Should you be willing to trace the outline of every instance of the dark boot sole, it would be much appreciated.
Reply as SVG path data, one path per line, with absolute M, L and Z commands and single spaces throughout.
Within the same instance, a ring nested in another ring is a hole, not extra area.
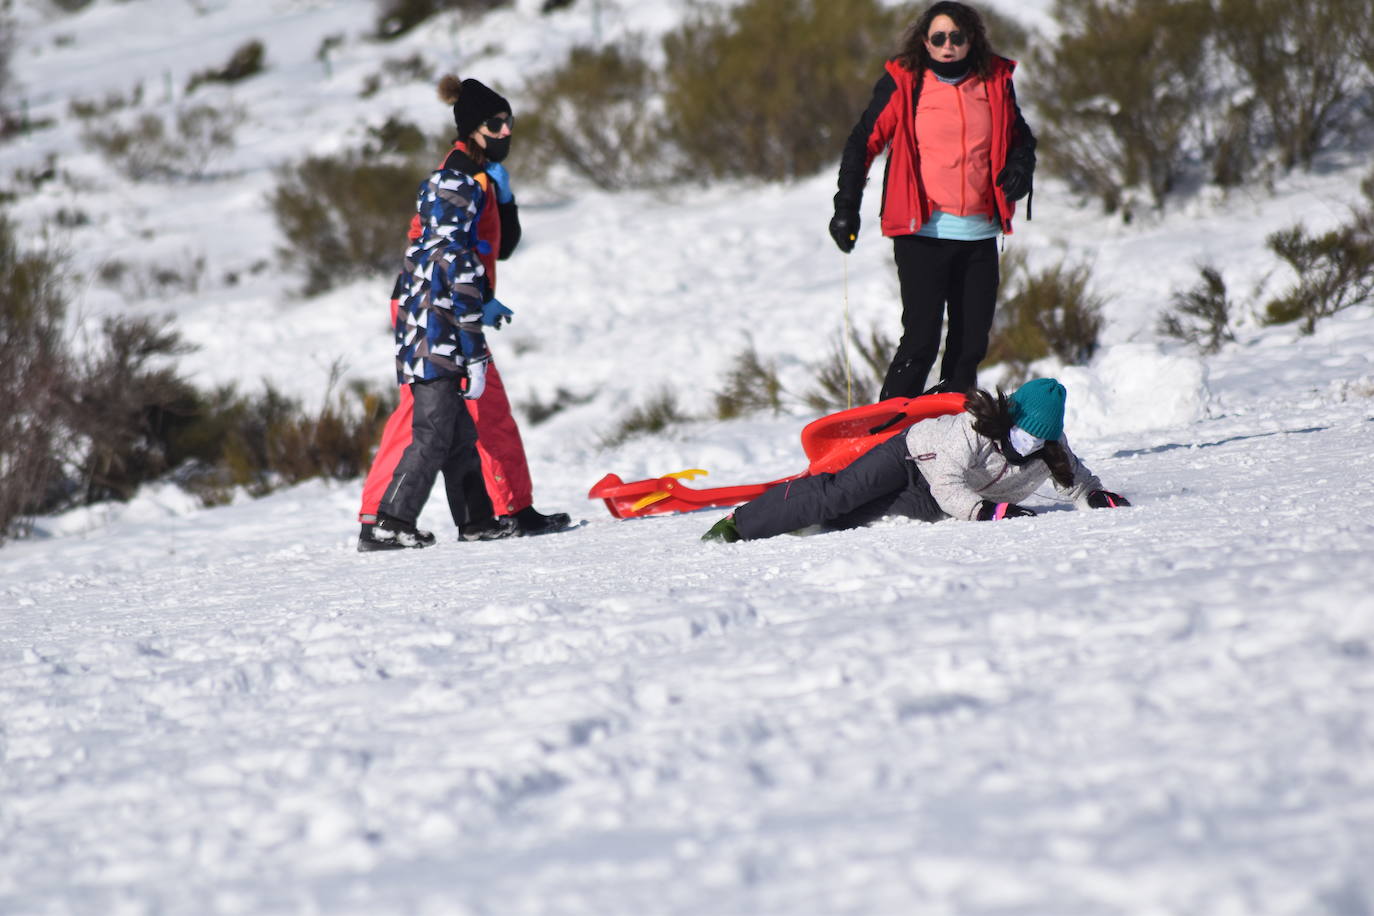
M 523 526 L 517 521 L 517 529 L 519 536 L 526 537 L 539 536 L 561 532 L 572 528 L 571 517 L 566 513 L 556 513 L 546 516 L 546 523 L 536 526 Z

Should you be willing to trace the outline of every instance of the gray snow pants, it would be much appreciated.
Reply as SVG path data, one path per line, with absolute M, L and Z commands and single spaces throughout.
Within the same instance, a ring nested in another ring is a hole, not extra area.
M 442 472 L 453 522 L 461 527 L 469 521 L 469 493 L 482 489 L 480 459 L 476 448 L 477 430 L 465 403 L 457 378 L 440 378 L 411 384 L 414 403 L 411 442 L 403 452 L 379 506 L 379 511 L 407 522 L 414 523 L 430 494 L 438 474 Z
M 888 515 L 904 516 L 925 521 L 937 521 L 947 517 L 932 497 L 927 483 L 910 457 L 904 434 L 899 434 L 872 449 L 838 472 L 806 477 L 775 486 L 734 512 L 736 527 L 743 540 L 766 538 L 818 524 L 832 530 L 860 527 Z

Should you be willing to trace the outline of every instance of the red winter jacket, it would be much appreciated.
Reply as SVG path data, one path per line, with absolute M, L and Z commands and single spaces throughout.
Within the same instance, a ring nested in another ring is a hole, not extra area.
M 887 61 L 885 75 L 876 83 L 871 102 L 850 134 L 841 159 L 838 191 L 834 199 L 836 211 L 847 210 L 857 212 L 872 161 L 886 148 L 889 152 L 885 174 L 881 223 L 884 236 L 913 235 L 929 218 L 933 209 L 922 178 L 915 116 L 922 87 L 915 74 L 895 61 Z M 989 138 L 991 214 L 1007 235 L 1011 233 L 1015 203 L 1009 202 L 994 181 L 1010 159 L 1018 159 L 1033 172 L 1036 140 L 1017 107 L 1012 79 L 1015 62 L 994 56 L 991 75 L 984 80 L 991 117 L 991 134 Z M 971 212 L 984 208 L 967 207 Z

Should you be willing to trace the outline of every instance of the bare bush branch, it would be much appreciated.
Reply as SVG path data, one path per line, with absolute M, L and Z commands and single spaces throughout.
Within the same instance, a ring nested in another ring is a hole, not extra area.
M 1233 342 L 1236 338 L 1231 326 L 1233 309 L 1223 277 L 1215 267 L 1208 265 L 1200 268 L 1200 281 L 1190 290 L 1174 293 L 1171 300 L 1172 310 L 1160 316 L 1158 332 L 1196 346 L 1202 353 L 1211 354 L 1217 352 L 1225 342 Z

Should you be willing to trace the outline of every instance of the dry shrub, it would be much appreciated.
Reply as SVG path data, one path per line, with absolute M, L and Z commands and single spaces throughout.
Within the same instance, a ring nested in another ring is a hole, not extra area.
M 875 0 L 851 0 L 842 4 L 820 0 L 748 0 L 728 9 L 710 8 L 665 37 L 664 100 L 668 138 L 681 152 L 697 178 L 753 176 L 767 181 L 800 177 L 836 163 L 848 133 L 862 111 L 885 58 L 893 52 L 903 28 L 918 16 L 916 5 L 887 6 Z
M 388 58 L 383 62 L 380 70 L 367 76 L 360 94 L 364 98 L 371 98 L 385 87 L 417 83 L 428 83 L 434 80 L 435 65 L 430 62 L 418 51 L 404 58 Z
M 653 187 L 670 181 L 744 177 L 774 180 L 804 176 L 837 163 L 840 150 L 905 27 L 919 15 L 920 4 L 887 5 L 877 0 L 852 0 L 844 5 L 816 0 L 747 0 L 734 6 L 702 8 L 662 41 L 664 64 L 646 57 L 639 39 L 631 37 L 612 45 L 576 47 L 560 66 L 533 79 L 527 89 L 533 105 L 520 117 L 520 138 L 512 157 L 521 174 L 546 176 L 555 164 L 568 167 L 578 176 L 600 188 Z M 1009 48 L 1025 45 L 1027 32 L 1014 19 L 989 14 L 989 33 Z
M 734 419 L 746 414 L 762 410 L 770 410 L 775 413 L 781 410 L 783 391 L 775 363 L 763 360 L 751 340 L 747 347 L 737 355 L 725 378 L 725 387 L 714 395 L 717 419 L 725 420 Z
M 1354 0 L 1350 5 L 1356 22 L 1365 26 L 1353 29 L 1357 52 L 1366 72 L 1366 87 L 1374 86 L 1374 29 L 1368 28 L 1368 23 L 1374 22 L 1374 0 Z M 1374 102 L 1374 99 L 1369 99 L 1366 91 L 1366 103 Z
M 24 528 L 26 519 L 42 506 L 58 464 L 57 432 L 51 421 L 60 411 L 60 394 L 67 384 L 71 369 L 63 336 L 66 305 L 60 258 L 46 253 L 22 253 L 18 248 L 13 224 L 0 214 L 0 541 Z
M 1077 190 L 1099 198 L 1110 213 L 1126 205 L 1129 188 L 1144 187 L 1158 207 L 1176 185 L 1197 145 L 1195 141 L 1212 87 L 1202 78 L 1212 14 L 1209 0 L 1055 0 L 1054 13 L 1061 30 L 1057 39 L 1034 54 L 1036 112 L 1044 120 L 1040 150 L 1046 169 L 1065 177 Z
M 231 386 L 220 388 L 207 398 L 201 422 L 186 432 L 188 452 L 214 442 L 212 459 L 191 464 L 182 482 L 209 504 L 227 501 L 237 487 L 256 497 L 312 478 L 351 479 L 366 471 L 384 425 L 396 402 L 395 392 L 385 394 L 355 382 L 328 396 L 317 412 L 307 413 L 298 402 L 268 383 L 257 396 L 242 396 Z
M 1105 299 L 1091 290 L 1092 281 L 1091 268 L 1086 264 L 1072 265 L 1062 262 L 1034 274 L 1024 267 L 1024 260 L 1005 260 L 1007 279 L 1002 285 L 1002 299 L 995 318 L 985 362 L 989 364 L 1005 363 L 1010 372 L 1009 384 L 1029 378 L 1029 367 L 1033 362 L 1054 355 L 1065 365 L 1086 364 L 1098 349 Z
M 311 157 L 278 170 L 278 184 L 268 201 L 287 245 L 278 250 L 283 267 L 304 274 L 306 294 L 317 294 L 361 276 L 393 272 L 400 268 L 406 228 L 415 208 L 416 195 L 424 175 L 436 164 L 432 161 L 422 166 L 410 161 L 379 160 L 358 152 L 336 157 Z
M 865 336 L 856 329 L 850 329 L 849 341 L 851 348 L 847 353 L 843 333 L 832 342 L 830 358 L 813 368 L 814 387 L 803 396 L 803 401 L 810 407 L 817 410 L 845 409 L 877 400 L 896 345 L 878 326 L 872 326 Z
M 32 516 L 100 501 L 129 499 L 144 484 L 161 479 L 178 480 L 210 503 L 225 501 L 239 486 L 256 495 L 313 477 L 351 478 L 363 473 L 396 398 L 394 391 L 380 393 L 354 383 L 335 392 L 341 372 L 335 366 L 322 408 L 310 413 L 269 386 L 260 397 L 241 397 L 230 386 L 206 394 L 176 373 L 171 361 L 191 351 L 174 330 L 142 318 L 116 317 L 103 321 L 96 339 L 76 358 L 67 328 L 63 262 L 52 254 L 21 254 L 15 243 L 12 224 L 0 216 L 0 472 L 0 540 L 23 531 Z
M 289 243 L 277 251 L 284 268 L 301 273 L 305 281 L 304 294 L 311 295 L 326 291 L 355 278 L 399 270 L 404 250 L 406 230 L 414 213 L 418 188 L 441 160 L 449 145 L 427 135 L 415 124 L 393 115 L 380 125 L 368 129 L 366 141 L 358 149 L 335 156 L 313 156 L 278 169 L 276 186 L 267 199 L 281 234 Z
M 1032 33 L 1025 25 L 1013 17 L 990 7 L 980 5 L 978 12 L 983 21 L 989 42 L 996 53 L 1017 61 L 1028 52 L 1032 42 Z
M 1216 353 L 1224 343 L 1236 340 L 1232 325 L 1234 306 L 1229 297 L 1225 282 L 1219 270 L 1211 265 L 1200 267 L 1200 278 L 1197 284 L 1187 291 L 1174 293 L 1171 300 L 1171 310 L 1161 316 L 1158 325 L 1159 333 L 1191 344 L 1206 354 Z
M 1219 0 L 1216 36 L 1221 52 L 1234 64 L 1242 78 L 1239 85 L 1264 115 L 1268 136 L 1276 146 L 1283 168 L 1310 167 L 1316 154 L 1349 126 L 1353 100 L 1369 90 L 1369 71 L 1361 57 L 1361 42 L 1369 42 L 1371 4 L 1366 0 Z
M 509 4 L 511 0 L 377 0 L 376 36 L 382 39 L 394 39 L 406 33 L 439 12 L 452 9 L 479 15 Z
M 395 389 L 382 392 L 355 381 L 331 398 L 313 415 L 299 410 L 269 430 L 271 469 L 289 484 L 319 477 L 340 480 L 356 478 L 366 472 L 386 421 L 397 404 Z
M 1207 178 L 1225 187 L 1242 184 L 1266 161 L 1282 169 L 1311 166 L 1316 155 L 1340 139 L 1368 129 L 1374 103 L 1374 40 L 1369 26 L 1374 0 L 1057 0 L 1052 11 L 1061 29 L 1057 38 L 1033 56 L 1037 68 L 1033 98 L 1045 143 L 1040 147 L 1046 168 L 1068 179 L 1076 189 L 1099 198 L 1109 211 L 1121 209 L 1129 219 L 1133 189 L 1142 188 L 1159 207 L 1168 195 Z
M 173 443 L 178 429 L 194 422 L 198 399 L 194 387 L 168 365 L 171 358 L 193 351 L 176 332 L 140 318 L 116 317 L 103 321 L 98 346 L 81 359 L 79 369 L 67 386 L 70 393 L 62 413 L 70 443 L 64 470 L 68 486 L 65 502 L 76 505 L 131 498 L 141 484 L 160 478 L 182 460 Z
M 637 39 L 628 39 L 602 48 L 575 47 L 563 65 L 532 80 L 527 90 L 532 102 L 530 111 L 519 118 L 519 140 L 513 147 L 513 169 L 524 175 L 545 176 L 554 165 L 562 165 L 594 186 L 605 189 L 651 186 L 671 177 L 674 170 L 665 153 L 662 120 L 654 104 L 658 77 L 643 57 Z
M 448 143 L 439 144 L 415 124 L 392 115 L 380 125 L 367 130 L 367 140 L 361 151 L 365 158 L 401 157 L 418 164 L 433 155 L 433 165 L 437 164 L 441 154 L 440 149 L 447 149 Z
M 189 79 L 185 91 L 188 95 L 192 93 L 200 86 L 207 83 L 219 83 L 232 84 L 262 72 L 265 67 L 265 47 L 260 40 L 253 39 L 236 48 L 226 63 L 218 68 L 211 68 L 194 73 Z
M 589 403 L 594 397 L 594 392 L 577 394 L 559 385 L 550 401 L 544 401 L 537 394 L 520 407 L 530 425 L 538 425 L 571 407 Z
M 681 410 L 675 392 L 664 386 L 654 393 L 642 404 L 636 406 L 618 422 L 613 431 L 601 438 L 601 447 L 609 449 L 617 446 L 634 437 L 661 432 L 675 424 L 688 421 L 691 417 Z
M 82 133 L 82 140 L 108 158 L 121 173 L 135 181 L 154 179 L 201 179 L 209 177 L 211 163 L 235 149 L 235 133 L 246 118 L 245 109 L 235 105 L 198 105 L 178 110 L 168 124 L 159 114 L 145 113 L 131 120 L 100 120 L 89 123 Z
M 1264 320 L 1266 324 L 1279 324 L 1300 320 L 1302 332 L 1312 334 L 1318 320 L 1365 301 L 1374 295 L 1374 213 L 1366 211 L 1357 215 L 1352 223 L 1319 235 L 1308 235 L 1300 224 L 1272 234 L 1267 241 L 1270 248 L 1295 271 L 1299 280 L 1265 307 Z
M 7 8 L 0 8 L 0 121 L 4 120 L 4 113 L 8 106 L 7 100 L 8 92 L 12 79 L 10 65 L 15 45 L 15 29 L 8 16 Z

